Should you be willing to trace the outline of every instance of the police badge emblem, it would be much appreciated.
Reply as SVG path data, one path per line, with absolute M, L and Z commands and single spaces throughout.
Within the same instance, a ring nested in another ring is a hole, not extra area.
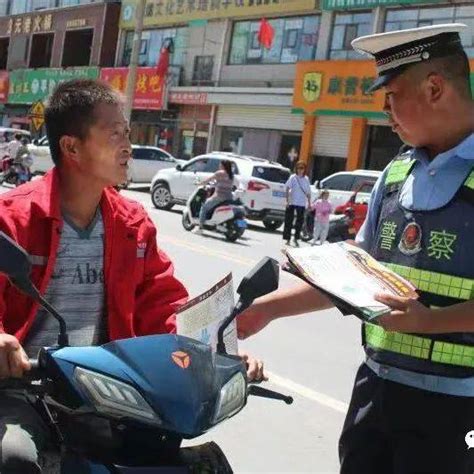
M 409 222 L 405 227 L 402 233 L 398 247 L 401 252 L 406 255 L 413 255 L 417 253 L 421 250 L 421 246 L 422 232 L 421 227 L 415 222 Z

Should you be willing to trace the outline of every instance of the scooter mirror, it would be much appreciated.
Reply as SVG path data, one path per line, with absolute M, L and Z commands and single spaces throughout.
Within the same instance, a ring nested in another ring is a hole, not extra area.
M 36 296 L 31 291 L 32 286 L 30 281 L 31 263 L 28 255 L 25 250 L 21 247 L 13 240 L 3 232 L 0 232 L 0 273 L 4 273 L 10 279 L 13 284 L 33 298 Z
M 249 274 L 243 278 L 237 290 L 241 301 L 250 303 L 257 298 L 274 291 L 278 288 L 279 280 L 279 266 L 277 261 L 269 257 L 265 257 L 253 268 Z

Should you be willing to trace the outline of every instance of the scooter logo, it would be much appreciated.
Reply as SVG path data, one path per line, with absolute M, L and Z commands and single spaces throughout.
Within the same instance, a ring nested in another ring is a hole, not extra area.
M 180 351 L 176 351 L 171 354 L 172 359 L 176 365 L 183 369 L 187 369 L 190 365 L 191 360 L 190 357 L 187 353 Z

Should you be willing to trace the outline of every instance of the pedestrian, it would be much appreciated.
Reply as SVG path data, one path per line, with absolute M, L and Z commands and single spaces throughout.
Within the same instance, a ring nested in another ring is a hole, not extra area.
M 310 182 L 306 174 L 306 163 L 299 160 L 296 164 L 295 173 L 290 176 L 285 185 L 286 195 L 286 200 L 285 221 L 283 235 L 283 240 L 285 240 L 287 245 L 290 245 L 291 236 L 293 225 L 294 227 L 294 242 L 295 246 L 299 246 L 300 233 L 303 223 L 305 209 L 311 205 L 311 193 Z
M 384 110 L 394 131 L 412 148 L 396 157 L 386 168 L 375 187 L 370 200 L 367 218 L 355 241 L 378 260 L 410 280 L 418 287 L 419 299 L 374 295 L 393 310 L 372 324 L 364 323 L 362 333 L 366 359 L 357 372 L 351 400 L 339 444 L 341 474 L 419 473 L 470 474 L 474 471 L 474 450 L 465 445 L 471 439 L 474 426 L 474 247 L 471 241 L 474 221 L 474 103 L 470 86 L 469 60 L 461 45 L 460 34 L 468 31 L 464 24 L 446 24 L 366 36 L 353 41 L 353 47 L 375 57 L 378 76 L 369 92 L 385 87 Z M 241 338 L 256 333 L 275 318 L 331 307 L 333 302 L 310 286 L 302 284 L 293 289 L 274 293 L 257 300 L 237 321 Z
M 155 226 L 141 204 L 120 195 L 112 188 L 126 181 L 132 150 L 129 125 L 124 115 L 124 98 L 109 85 L 101 81 L 85 80 L 64 81 L 52 92 L 45 113 L 46 130 L 54 166 L 45 176 L 0 196 L 0 229 L 16 241 L 34 258 L 32 280 L 52 306 L 60 309 L 68 324 L 71 346 L 97 345 L 119 339 L 176 332 L 175 312 L 187 299 L 187 290 L 174 275 L 173 264 L 157 243 Z M 36 357 L 40 348 L 52 346 L 56 343 L 57 322 L 32 300 L 13 286 L 4 275 L 0 275 L 0 378 L 20 377 L 31 368 L 28 357 Z M 0 392 L 0 473 L 41 473 L 44 450 L 52 444 L 51 431 L 22 393 Z M 262 378 L 262 364 L 243 355 L 252 373 L 250 377 Z
M 313 238 L 312 245 L 315 245 L 318 240 L 320 245 L 324 244 L 327 238 L 328 233 L 329 229 L 329 217 L 332 212 L 333 208 L 329 200 L 329 191 L 323 190 L 320 195 L 320 198 L 315 201 L 312 206 L 312 210 L 314 213 L 314 223 Z
M 13 141 L 12 139 L 8 144 L 8 148 L 7 146 L 9 156 L 14 160 L 16 159 L 19 150 L 22 144 L 21 143 L 22 136 L 19 132 L 14 135 Z
M 205 185 L 215 180 L 215 190 L 213 195 L 205 201 L 200 210 L 199 219 L 199 227 L 196 229 L 196 233 L 202 234 L 208 213 L 215 208 L 222 202 L 232 200 L 233 198 L 234 175 L 233 170 L 233 163 L 228 160 L 222 160 L 220 163 L 219 170 L 211 176 L 200 183 L 201 185 Z

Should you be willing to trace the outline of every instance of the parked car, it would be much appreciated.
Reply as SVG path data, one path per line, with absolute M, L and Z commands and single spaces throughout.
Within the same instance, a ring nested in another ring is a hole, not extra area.
M 176 204 L 185 204 L 198 182 L 210 176 L 217 171 L 222 160 L 229 160 L 233 162 L 233 167 L 236 179 L 237 194 L 245 206 L 248 219 L 261 220 L 267 229 L 274 230 L 281 226 L 284 220 L 286 203 L 284 186 L 290 175 L 290 170 L 278 164 L 264 159 L 223 152 L 215 152 L 199 156 L 191 160 L 185 166 L 179 165 L 174 169 L 166 169 L 158 172 L 153 179 L 151 186 L 151 195 L 153 204 L 160 209 L 170 209 Z
M 312 187 L 312 200 L 316 199 L 319 195 L 321 189 L 328 189 L 330 193 L 329 201 L 336 207 L 345 204 L 350 198 L 354 192 L 358 190 L 359 186 L 364 182 L 364 192 L 358 192 L 358 199 L 369 199 L 373 186 L 382 173 L 381 171 L 367 170 L 357 170 L 351 171 L 337 172 L 325 178 L 320 181 L 316 181 Z
M 157 147 L 137 145 L 132 145 L 132 153 L 133 159 L 130 164 L 129 173 L 129 182 L 144 182 L 149 183 L 158 170 L 165 168 L 174 167 L 180 163 L 184 163 L 186 161 L 178 160 L 164 150 Z M 29 145 L 29 149 L 33 159 L 32 173 L 45 173 L 54 166 L 51 156 L 47 137 L 45 136 Z

